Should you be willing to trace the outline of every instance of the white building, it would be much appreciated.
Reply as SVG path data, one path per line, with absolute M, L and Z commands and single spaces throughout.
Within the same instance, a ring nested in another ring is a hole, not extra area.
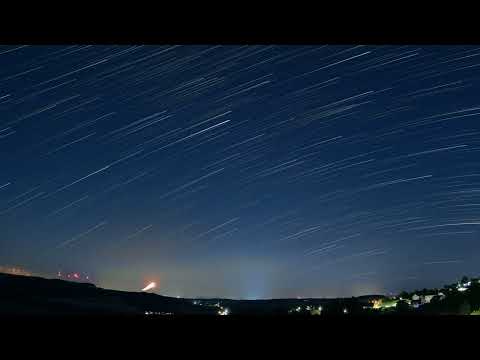
M 426 296 L 422 296 L 422 304 L 427 304 L 431 302 L 431 300 L 437 295 L 424 295 Z

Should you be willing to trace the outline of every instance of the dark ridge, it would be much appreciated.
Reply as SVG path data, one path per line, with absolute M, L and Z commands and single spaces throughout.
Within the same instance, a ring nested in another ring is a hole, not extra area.
M 5 274 L 0 274 L 0 316 L 43 315 L 53 316 L 60 315 L 142 315 L 147 311 L 162 313 L 181 314 L 210 314 L 216 312 L 210 308 L 195 306 L 190 300 L 174 298 L 148 293 L 117 291 L 99 288 L 89 283 L 79 283 L 56 279 L 51 279 Z
M 442 291 L 446 294 L 441 296 L 435 295 L 426 302 L 424 295 L 428 293 L 436 294 L 439 290 L 425 290 L 408 293 L 404 292 L 398 297 L 389 297 L 382 295 L 368 295 L 346 298 L 309 298 L 242 300 L 215 298 L 189 299 L 164 296 L 151 293 L 119 291 L 100 288 L 90 283 L 82 283 L 63 280 L 0 273 L 0 317 L 39 316 L 71 316 L 82 315 L 99 316 L 164 317 L 188 315 L 293 315 L 300 316 L 321 315 L 322 319 L 331 315 L 352 317 L 367 315 L 373 316 L 382 315 L 466 315 L 480 313 L 480 282 L 477 278 L 470 281 L 467 289 L 457 290 L 458 284 L 446 286 Z M 381 304 L 380 308 L 374 308 L 374 303 Z

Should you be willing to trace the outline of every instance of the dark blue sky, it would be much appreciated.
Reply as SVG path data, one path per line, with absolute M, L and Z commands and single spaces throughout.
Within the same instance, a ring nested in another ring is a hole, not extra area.
M 18 46 L 0 46 L 0 228 L 0 265 L 22 266 L 36 273 L 54 276 L 59 271 L 76 271 L 91 274 L 98 286 L 136 291 L 152 280 L 158 281 L 158 293 L 175 296 L 219 296 L 240 298 L 346 296 L 439 286 L 465 275 L 478 275 L 480 208 L 480 101 L 480 48 L 469 46 L 198 46 Z

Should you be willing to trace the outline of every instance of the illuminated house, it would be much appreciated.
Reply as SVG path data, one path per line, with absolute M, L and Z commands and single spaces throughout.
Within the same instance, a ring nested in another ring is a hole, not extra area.
M 424 295 L 426 296 L 422 296 L 422 304 L 427 304 L 431 302 L 431 300 L 437 295 Z
M 376 299 L 372 300 L 372 308 L 375 309 L 384 309 L 389 308 L 396 307 L 398 300 L 396 299 L 387 298 L 383 298 L 381 299 Z

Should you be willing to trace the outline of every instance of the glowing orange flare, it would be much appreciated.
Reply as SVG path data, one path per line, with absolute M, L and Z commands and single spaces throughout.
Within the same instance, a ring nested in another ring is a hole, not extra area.
M 154 282 L 150 282 L 152 283 L 149 283 L 146 287 L 141 290 L 142 291 L 147 291 L 156 287 L 156 283 Z

